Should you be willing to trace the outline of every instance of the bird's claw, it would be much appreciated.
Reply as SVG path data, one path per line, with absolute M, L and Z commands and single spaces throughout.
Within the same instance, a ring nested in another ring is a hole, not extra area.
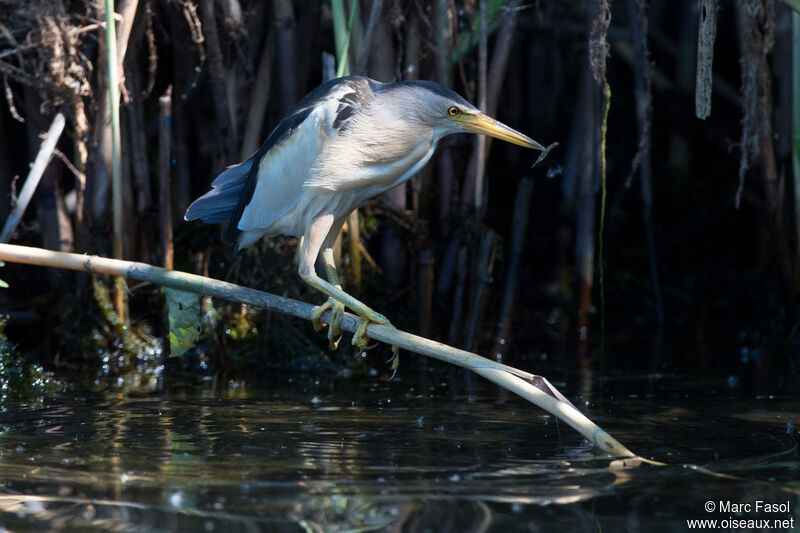
M 312 313 L 311 318 L 312 323 L 314 330 L 318 332 L 325 327 L 325 324 L 320 322 L 320 318 L 325 311 L 326 311 L 332 308 L 329 300 L 323 304 L 315 308 Z
M 330 323 L 328 326 L 328 339 L 331 350 L 336 350 L 341 339 L 342 331 L 340 327 L 344 312 L 345 306 L 337 300 L 330 298 L 326 302 L 315 309 L 312 314 L 312 323 L 315 331 L 319 331 L 326 326 L 319 321 L 321 317 L 326 311 L 331 310 Z
M 366 330 L 370 322 L 391 327 L 393 327 L 386 317 L 378 313 L 372 311 L 359 317 L 358 325 L 352 339 L 352 345 L 361 348 L 363 348 L 368 345 L 368 338 L 366 334 Z

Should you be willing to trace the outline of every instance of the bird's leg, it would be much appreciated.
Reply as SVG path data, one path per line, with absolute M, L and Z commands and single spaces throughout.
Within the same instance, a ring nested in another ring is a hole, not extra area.
M 341 338 L 342 331 L 340 327 L 344 312 L 345 305 L 330 296 L 328 300 L 325 304 L 318 307 L 312 314 L 312 322 L 318 332 L 324 325 L 319 322 L 321 316 L 327 309 L 331 311 L 330 323 L 328 326 L 328 336 L 329 344 L 332 350 L 336 349 Z M 327 273 L 328 280 L 335 288 L 342 289 L 342 287 L 336 267 L 332 248 L 326 247 L 322 252 L 324 262 Z
M 342 288 L 320 278 L 314 268 L 314 264 L 324 240 L 334 223 L 333 215 L 324 215 L 313 222 L 304 235 L 299 274 L 302 279 L 311 286 L 326 294 L 332 299 L 354 311 L 360 318 L 359 324 L 353 338 L 353 345 L 363 346 L 367 344 L 366 329 L 369 322 L 374 322 L 379 324 L 391 326 L 389 320 L 346 292 Z M 330 255 L 330 263 L 333 264 L 332 249 Z M 322 254 L 327 255 L 327 250 Z M 326 246 L 326 250 L 331 248 Z M 328 263 L 326 258 L 326 268 Z
M 368 343 L 366 335 L 366 329 L 369 323 L 373 322 L 384 325 L 391 326 L 391 324 L 386 317 L 376 312 L 363 303 L 347 293 L 342 289 L 333 285 L 319 277 L 313 270 L 304 272 L 303 273 L 301 264 L 301 278 L 313 287 L 328 295 L 330 299 L 349 308 L 357 314 L 360 318 L 359 323 L 353 338 L 352 344 L 363 347 Z M 327 306 L 327 302 L 322 307 Z M 324 308 L 322 312 L 328 309 Z

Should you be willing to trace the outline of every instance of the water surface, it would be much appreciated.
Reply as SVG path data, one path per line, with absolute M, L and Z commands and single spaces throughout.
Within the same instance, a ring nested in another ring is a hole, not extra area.
M 474 396 L 455 395 L 446 380 L 431 378 L 429 383 L 322 382 L 293 377 L 219 392 L 210 382 L 157 395 L 127 397 L 117 394 L 63 395 L 27 406 L 23 404 L 0 414 L 0 524 L 9 531 L 58 529 L 66 531 L 565 531 L 687 531 L 686 519 L 726 519 L 731 512 L 703 510 L 707 501 L 789 502 L 789 513 L 738 513 L 738 518 L 797 518 L 800 507 L 800 459 L 796 448 L 800 435 L 800 398 L 796 390 L 764 394 L 731 389 L 725 381 L 689 385 L 674 376 L 641 376 L 632 378 L 597 380 L 581 385 L 561 383 L 560 389 L 592 418 L 632 450 L 668 466 L 613 467 L 608 459 L 596 456 L 587 442 L 564 424 L 514 396 L 507 397 L 476 379 Z

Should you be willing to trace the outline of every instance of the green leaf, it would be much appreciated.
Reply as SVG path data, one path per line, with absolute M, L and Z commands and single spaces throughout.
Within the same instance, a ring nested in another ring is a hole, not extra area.
M 791 9 L 800 14 L 800 0 L 784 0 L 784 1 Z
M 201 296 L 197 294 L 164 287 L 168 307 L 169 319 L 170 357 L 178 357 L 194 346 L 201 330 Z
M 6 282 L 1 279 L 0 280 L 0 288 L 9 288 L 9 286 Z M 0 260 L 0 267 L 4 266 L 5 264 L 4 262 Z

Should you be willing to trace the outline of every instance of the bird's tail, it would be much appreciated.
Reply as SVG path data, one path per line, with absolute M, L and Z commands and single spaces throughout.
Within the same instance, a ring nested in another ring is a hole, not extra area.
M 253 162 L 251 158 L 243 163 L 229 167 L 212 182 L 212 189 L 192 203 L 187 210 L 184 217 L 188 221 L 200 219 L 205 223 L 212 224 L 229 220 L 234 213 L 244 192 L 249 172 Z

